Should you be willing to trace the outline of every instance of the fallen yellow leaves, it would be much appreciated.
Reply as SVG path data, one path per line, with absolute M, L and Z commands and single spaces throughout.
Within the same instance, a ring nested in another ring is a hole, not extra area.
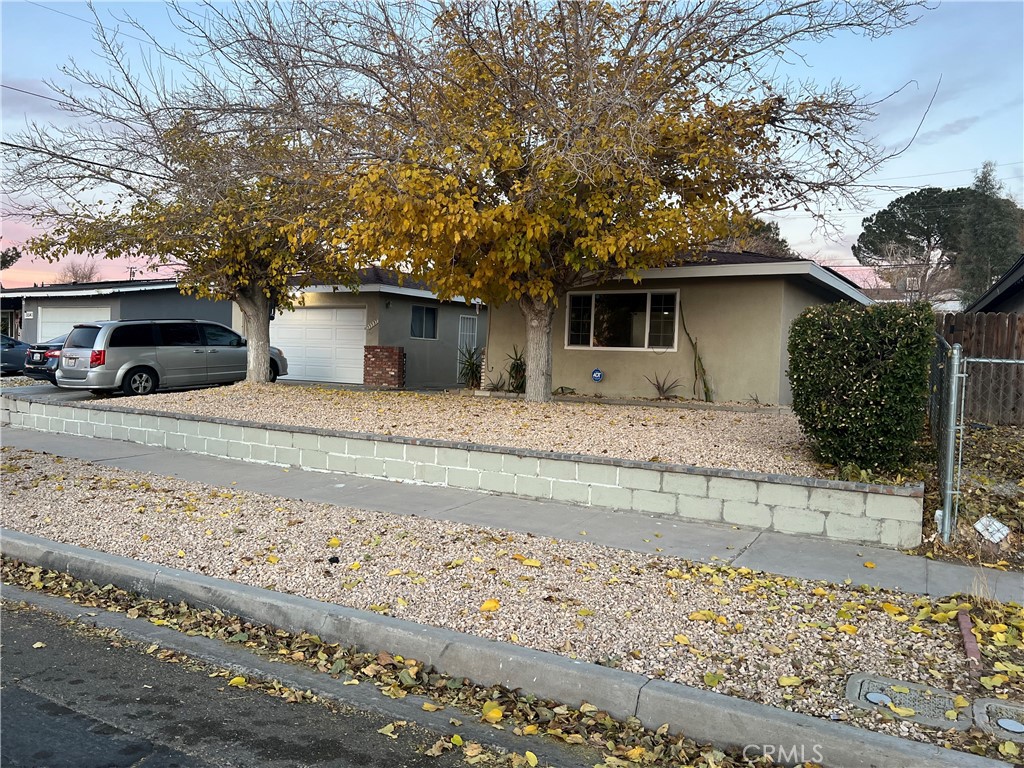
M 871 569 L 877 568 L 874 562 L 869 561 L 865 561 L 862 565 L 866 568 Z
M 500 601 L 492 598 L 487 600 L 482 604 L 479 609 L 482 612 L 492 612 L 497 611 L 500 607 Z
M 908 707 L 901 707 L 889 701 L 887 707 L 898 716 L 904 718 L 913 716 L 915 713 L 915 709 Z
M 336 537 L 332 537 L 327 541 L 327 546 L 331 548 L 337 548 L 341 546 L 341 541 Z
M 503 718 L 505 713 L 503 707 L 496 702 L 492 701 L 488 701 L 483 704 L 481 720 L 493 724 L 500 722 Z
M 245 686 L 247 682 L 245 676 L 235 676 L 228 681 L 228 686 L 232 687 L 236 687 L 240 688 Z

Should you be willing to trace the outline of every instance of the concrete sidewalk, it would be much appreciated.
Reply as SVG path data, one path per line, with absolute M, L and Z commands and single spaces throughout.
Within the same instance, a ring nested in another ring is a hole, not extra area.
M 951 564 L 881 548 L 707 523 L 691 523 L 552 502 L 542 502 L 435 486 L 379 480 L 337 473 L 306 471 L 212 457 L 113 440 L 62 435 L 8 427 L 3 430 L 2 445 L 87 460 L 119 468 L 171 476 L 277 496 L 501 528 L 573 541 L 585 541 L 615 548 L 749 568 L 794 577 L 840 583 L 846 580 L 914 593 L 939 595 L 977 591 L 1003 601 L 1024 602 L 1024 574 Z M 872 570 L 864 567 L 868 560 L 876 565 Z

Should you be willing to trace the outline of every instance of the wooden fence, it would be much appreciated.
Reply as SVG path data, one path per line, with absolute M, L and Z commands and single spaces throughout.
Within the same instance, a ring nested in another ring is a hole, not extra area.
M 1024 426 L 1024 362 L 1018 363 L 968 363 L 964 408 L 964 416 L 967 420 L 997 425 L 1013 425 Z M 951 344 L 960 343 L 965 358 L 977 358 L 1024 361 L 1024 313 L 949 313 L 938 318 L 938 333 Z

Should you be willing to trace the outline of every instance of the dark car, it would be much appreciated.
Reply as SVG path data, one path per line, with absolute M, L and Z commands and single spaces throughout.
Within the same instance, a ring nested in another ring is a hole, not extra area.
M 16 374 L 21 373 L 24 368 L 26 353 L 30 345 L 6 335 L 0 335 L 0 346 L 2 346 L 2 350 L 0 350 L 0 373 L 5 374 Z
M 60 353 L 68 334 L 65 334 L 47 341 L 37 343 L 31 346 L 26 353 L 23 374 L 27 377 L 39 380 L 44 380 L 56 386 L 56 373 L 60 358 Z

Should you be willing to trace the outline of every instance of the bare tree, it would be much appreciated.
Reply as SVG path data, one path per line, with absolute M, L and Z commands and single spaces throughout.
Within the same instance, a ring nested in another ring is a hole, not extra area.
M 296 289 L 317 280 L 347 284 L 355 277 L 344 249 L 318 236 L 321 222 L 337 225 L 315 214 L 324 195 L 336 202 L 344 187 L 328 191 L 319 182 L 310 184 L 311 172 L 345 155 L 337 142 L 315 141 L 290 119 L 282 95 L 265 86 L 276 79 L 206 47 L 187 13 L 177 17 L 181 29 L 191 35 L 180 49 L 153 38 L 128 15 L 112 29 L 94 9 L 94 34 L 102 66 L 92 71 L 72 61 L 60 69 L 71 85 L 47 83 L 66 119 L 56 124 L 32 124 L 0 141 L 6 161 L 5 214 L 29 218 L 43 233 L 27 242 L 27 250 L 55 262 L 78 253 L 102 253 L 108 257 L 132 257 L 146 264 L 175 268 L 182 290 L 198 296 L 236 301 L 242 311 L 248 343 L 248 379 L 262 381 L 269 376 L 269 321 L 274 307 L 290 307 Z M 132 55 L 123 42 L 122 26 L 153 44 L 145 56 Z
M 58 282 L 66 284 L 75 283 L 86 283 L 99 281 L 101 278 L 99 266 L 93 259 L 90 258 L 83 261 L 61 261 L 61 267 L 56 276 Z

